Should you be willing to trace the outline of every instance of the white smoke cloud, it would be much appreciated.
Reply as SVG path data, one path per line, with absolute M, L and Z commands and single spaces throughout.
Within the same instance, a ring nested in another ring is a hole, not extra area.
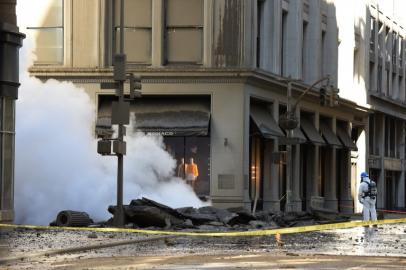
M 21 31 L 27 34 L 20 56 L 20 81 L 19 96 L 16 107 L 16 149 L 15 172 L 15 210 L 17 223 L 46 224 L 54 219 L 59 211 L 68 209 L 88 212 L 96 220 L 104 220 L 110 217 L 106 206 L 116 203 L 116 189 L 117 159 L 113 157 L 102 157 L 97 154 L 96 142 L 91 127 L 96 118 L 94 105 L 84 90 L 75 86 L 71 83 L 49 80 L 44 83 L 35 78 L 30 77 L 26 68 L 32 64 L 32 48 L 33 38 L 24 27 L 32 23 L 33 19 L 30 14 L 40 14 L 33 5 L 42 2 L 38 1 L 18 1 L 17 11 Z M 129 203 L 130 200 L 144 196 L 173 207 L 191 206 L 198 207 L 205 205 L 197 197 L 189 186 L 180 179 L 173 176 L 176 162 L 164 149 L 162 137 L 141 135 L 137 133 L 128 135 L 125 139 L 127 143 L 127 154 L 124 159 L 124 203 Z M 44 9 L 44 4 L 38 6 Z M 36 21 L 42 17 L 37 16 Z

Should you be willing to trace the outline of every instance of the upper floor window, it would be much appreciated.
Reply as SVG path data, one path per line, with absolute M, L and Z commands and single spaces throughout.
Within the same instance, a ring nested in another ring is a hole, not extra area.
M 399 67 L 403 67 L 403 59 L 404 55 L 403 57 L 404 49 L 404 42 L 403 37 L 400 37 L 399 40 L 399 46 L 398 44 L 399 52 Z
M 56 65 L 63 64 L 63 44 L 64 40 L 63 35 L 64 35 L 63 22 L 63 0 L 49 0 L 48 10 L 40 25 L 33 25 L 27 28 L 29 30 L 34 32 L 35 41 L 36 45 L 34 52 L 36 56 L 36 60 L 33 64 Z
M 257 38 L 257 43 L 256 49 L 257 47 L 256 54 L 256 67 L 259 68 L 262 66 L 261 63 L 261 59 L 262 53 L 261 49 L 263 40 L 262 39 L 263 34 L 264 30 L 263 17 L 264 19 L 264 1 L 262 0 L 258 0 L 257 3 L 257 35 L 256 40 Z
M 307 53 L 309 52 L 310 48 L 309 49 L 308 34 L 308 23 L 305 21 L 303 21 L 302 36 L 302 53 L 301 51 L 302 57 L 301 61 L 302 69 L 302 78 L 306 83 L 308 78 L 306 71 L 307 71 L 306 66 L 307 68 L 307 57 L 308 57 Z
M 396 63 L 397 53 L 398 37 L 396 32 L 393 32 L 392 35 L 392 63 L 394 64 Z
M 383 31 L 384 27 L 383 23 L 380 21 L 378 21 L 378 51 L 381 52 L 381 51 L 384 47 L 382 42 L 383 42 L 382 36 L 384 35 Z
M 320 68 L 321 66 L 320 73 L 321 71 L 320 77 L 324 76 L 326 74 L 326 70 L 327 52 L 327 46 L 326 31 L 322 30 L 321 39 L 321 44 L 320 61 Z
M 288 14 L 284 9 L 282 12 L 281 27 L 281 31 L 280 50 L 280 60 L 281 58 L 280 65 L 280 75 L 282 76 L 286 75 L 286 69 L 285 71 L 286 61 L 286 55 L 287 47 L 286 49 L 287 44 L 286 39 L 287 41 L 287 18 Z
M 370 34 L 370 51 L 373 52 L 374 52 L 375 45 L 375 41 L 376 25 L 376 20 L 375 18 L 371 16 Z
M 165 0 L 165 57 L 166 63 L 177 63 L 175 64 L 190 63 L 201 64 L 203 59 L 203 0 Z
M 151 48 L 152 40 L 151 42 L 152 30 L 152 0 L 124 0 L 124 51 L 127 56 L 127 61 L 130 63 L 147 64 L 151 64 Z M 120 49 L 120 0 L 115 0 L 114 25 L 115 41 L 113 45 L 115 52 L 118 53 Z

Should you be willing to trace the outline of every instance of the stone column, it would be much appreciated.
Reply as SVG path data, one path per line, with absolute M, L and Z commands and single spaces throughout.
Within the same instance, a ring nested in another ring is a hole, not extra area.
M 320 168 L 319 164 L 320 158 L 320 148 L 318 145 L 314 145 L 316 146 L 313 146 L 314 151 L 313 154 L 313 172 L 311 180 L 311 196 L 309 204 L 311 207 L 313 201 L 318 202 L 320 199 L 320 193 L 318 189 L 318 184 L 320 180 L 320 172 L 319 174 Z M 316 129 L 319 130 L 319 114 L 320 113 L 316 112 L 314 118 L 314 124 Z M 316 205 L 314 204 L 313 204 L 314 207 Z
M 386 133 L 385 126 L 385 116 L 382 114 L 375 114 L 376 118 L 376 130 L 380 130 L 380 133 L 376 134 L 377 135 L 377 139 L 376 140 L 378 144 L 379 150 L 379 155 L 381 159 L 381 171 L 378 179 L 377 180 L 378 195 L 377 198 L 377 208 L 384 208 L 385 206 L 385 169 L 384 165 L 385 147 L 385 131 Z
M 307 185 L 302 188 L 306 189 L 306 198 L 302 198 L 306 200 L 306 211 L 310 210 L 310 206 L 311 198 L 313 194 L 312 190 L 313 190 L 314 175 L 315 165 L 314 167 L 315 159 L 315 155 L 316 147 L 312 145 L 307 145 L 306 148 L 308 148 L 308 161 L 306 165 L 307 166 L 306 175 L 306 180 L 307 178 L 306 184 Z
M 214 23 L 213 24 L 214 8 L 214 0 L 208 0 L 204 1 L 204 36 L 204 48 L 203 53 L 204 51 L 203 60 L 203 65 L 207 67 L 211 67 L 212 66 L 213 54 L 213 31 L 212 31 Z M 158 0 L 161 1 L 163 0 Z
M 164 18 L 164 13 L 163 0 L 153 0 L 152 5 L 152 66 L 162 66 L 164 61 L 164 50 L 163 46 L 164 42 L 164 28 L 163 24 Z
M 289 8 L 287 16 L 286 46 L 283 51 L 283 56 L 286 60 L 286 64 L 284 64 L 284 69 L 283 74 L 287 76 L 291 76 L 293 78 L 301 78 L 302 60 L 302 48 L 302 38 L 303 34 L 302 27 L 303 23 L 302 14 L 302 1 L 289 1 Z
M 76 0 L 72 0 L 72 14 L 71 45 L 72 50 L 71 61 L 73 67 L 93 68 L 99 66 L 99 57 L 100 53 L 99 38 L 99 13 L 100 1 L 94 0 L 82 1 Z
M 307 34 L 304 42 L 307 43 L 308 50 L 305 54 L 304 61 L 304 67 L 308 67 L 303 71 L 303 78 L 306 83 L 311 83 L 319 79 L 320 79 L 321 70 L 322 66 L 320 65 L 321 39 L 321 34 L 322 30 L 321 27 L 321 23 L 320 0 L 316 0 L 314 1 L 309 1 L 309 13 L 307 27 Z
M 0 0 L 0 101 L 2 105 L 0 109 L 0 122 L 2 129 L 2 143 L 0 147 L 0 222 L 4 223 L 13 221 L 14 217 L 14 168 L 15 136 L 15 104 L 18 97 L 19 77 L 19 49 L 22 45 L 22 41 L 26 36 L 20 32 L 16 24 L 15 0 Z
M 300 195 L 300 144 L 297 144 L 292 146 L 292 179 L 291 183 L 292 195 L 292 205 L 293 211 L 301 211 L 302 209 L 302 201 Z M 300 109 L 298 106 L 295 113 L 297 118 L 299 119 L 300 117 Z
M 402 161 L 401 167 L 401 171 L 398 182 L 397 193 L 398 191 L 397 198 L 397 207 L 406 207 L 405 200 L 405 195 L 406 197 L 405 190 L 405 161 L 404 163 L 405 155 L 405 135 L 406 137 L 405 130 L 405 122 L 402 122 L 399 126 L 401 129 L 401 141 L 398 145 L 400 154 L 400 158 Z
M 349 207 L 353 205 L 353 200 L 351 197 L 351 180 L 350 182 L 351 176 L 351 154 L 349 150 L 346 150 L 344 156 L 342 160 L 343 166 L 343 177 L 341 187 L 341 198 L 340 203 L 341 203 L 343 207 L 341 207 L 343 213 L 351 213 L 353 212 L 353 208 Z
M 271 19 L 271 25 L 269 33 L 269 38 L 271 38 L 271 45 L 269 49 L 271 56 L 270 71 L 276 74 L 281 74 L 281 49 L 282 43 L 281 39 L 282 33 L 281 34 L 282 24 L 282 0 L 275 0 L 271 1 L 265 1 L 265 3 L 269 3 L 264 7 L 266 11 L 268 7 L 272 10 Z
M 337 211 L 338 209 L 338 203 L 336 193 L 336 180 L 337 182 L 336 176 L 337 178 L 336 169 L 336 147 L 332 147 L 328 149 L 328 161 L 327 159 L 328 167 L 327 175 L 325 186 L 325 207 L 329 209 Z M 334 133 L 336 133 L 336 118 L 332 118 L 332 124 L 331 126 Z
M 292 205 L 293 211 L 301 211 L 302 209 L 302 201 L 300 195 L 300 146 L 299 144 L 292 146 L 292 184 Z
M 338 30 L 336 14 L 336 6 L 332 2 L 327 4 L 327 22 L 325 35 L 326 45 L 324 49 L 324 56 L 322 56 L 323 61 L 322 65 L 324 69 L 321 75 L 324 76 L 328 74 L 330 75 L 331 81 L 336 87 L 338 80 Z

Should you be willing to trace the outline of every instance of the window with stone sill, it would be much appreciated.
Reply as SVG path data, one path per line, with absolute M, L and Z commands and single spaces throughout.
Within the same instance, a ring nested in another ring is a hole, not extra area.
M 165 60 L 166 64 L 201 64 L 203 60 L 203 0 L 165 0 L 165 31 L 164 36 Z
M 370 51 L 373 52 L 374 52 L 375 42 L 376 23 L 376 19 L 373 17 L 371 17 L 370 34 Z
M 33 25 L 27 28 L 31 32 L 35 38 L 35 45 L 34 54 L 36 55 L 36 59 L 34 62 L 35 65 L 58 65 L 63 64 L 64 51 L 63 44 L 64 40 L 63 13 L 63 0 L 45 0 L 49 2 L 49 9 L 40 25 Z
M 152 0 L 124 0 L 124 52 L 127 54 L 127 63 L 144 64 L 151 64 L 152 46 Z M 120 0 L 114 0 L 114 11 L 113 18 L 114 16 L 113 51 L 115 53 L 119 53 L 120 47 Z

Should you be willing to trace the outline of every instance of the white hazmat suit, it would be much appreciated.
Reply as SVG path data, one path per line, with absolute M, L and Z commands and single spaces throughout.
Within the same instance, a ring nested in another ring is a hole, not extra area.
M 368 185 L 371 181 L 368 177 L 364 177 L 359 187 L 358 196 L 359 201 L 363 204 L 363 220 L 365 221 L 370 221 L 368 220 L 376 221 L 377 219 L 376 206 L 376 197 L 372 198 L 368 195 L 369 185 Z

